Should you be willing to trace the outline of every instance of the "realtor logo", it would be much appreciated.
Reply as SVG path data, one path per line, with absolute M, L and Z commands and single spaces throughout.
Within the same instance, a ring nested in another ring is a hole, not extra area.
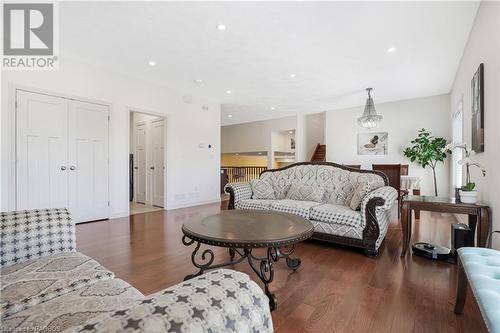
M 56 29 L 54 10 L 55 5 L 52 3 L 3 3 L 3 54 L 2 65 L 3 69 L 55 69 L 57 62 L 55 36 Z

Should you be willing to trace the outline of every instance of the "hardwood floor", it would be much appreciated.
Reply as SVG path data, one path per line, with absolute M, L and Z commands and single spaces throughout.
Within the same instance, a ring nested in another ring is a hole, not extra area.
M 463 315 L 458 316 L 453 313 L 456 279 L 456 266 L 409 255 L 402 260 L 399 255 L 401 250 L 401 232 L 398 223 L 394 221 L 382 246 L 381 253 L 377 259 L 369 259 L 360 251 L 350 248 L 313 241 L 307 241 L 298 245 L 294 253 L 302 258 L 302 266 L 295 274 L 289 270 L 284 262 L 275 263 L 275 278 L 271 286 L 278 299 L 278 308 L 272 313 L 275 332 L 487 332 L 474 299 L 469 291 Z M 195 271 L 190 259 L 193 247 L 187 247 L 181 244 L 181 226 L 184 221 L 195 215 L 217 213 L 220 205 L 207 205 L 185 209 L 138 214 L 130 217 L 77 225 L 77 245 L 79 250 L 95 259 L 147 295 L 182 281 L 183 277 Z M 454 220 L 451 216 L 422 212 L 420 221 L 414 223 L 413 240 L 425 240 L 449 246 L 450 223 Z M 257 281 L 247 264 L 241 263 L 233 268 L 246 272 Z M 215 248 L 216 259 L 228 259 L 227 250 Z

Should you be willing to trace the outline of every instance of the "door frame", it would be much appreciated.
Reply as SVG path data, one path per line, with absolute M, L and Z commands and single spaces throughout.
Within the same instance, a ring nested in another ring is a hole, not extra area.
M 153 137 L 153 129 L 156 123 L 161 123 L 163 127 L 163 175 L 162 179 L 163 183 L 163 207 L 165 210 L 166 192 L 166 162 L 166 117 L 162 117 L 151 121 L 151 126 L 150 130 L 151 134 L 151 140 L 150 142 L 152 150 L 152 154 L 154 152 Z M 155 179 L 154 175 L 153 175 L 150 183 L 152 187 L 151 192 L 151 198 L 150 202 L 152 206 L 156 206 L 155 204 L 154 197 L 155 187 L 156 185 L 154 181 Z M 151 162 L 155 163 L 154 162 L 154 153 L 151 157 Z
M 7 101 L 8 108 L 6 112 L 1 113 L 2 120 L 1 125 L 2 134 L 1 153 L 2 163 L 1 167 L 2 171 L 1 177 L 2 181 L 1 206 L 1 210 L 12 211 L 16 210 L 17 200 L 17 133 L 17 90 L 22 91 L 79 101 L 100 105 L 107 107 L 110 117 L 108 121 L 108 164 L 109 162 L 110 151 L 109 147 L 110 143 L 109 137 L 110 131 L 110 121 L 113 108 L 110 102 L 73 95 L 45 89 L 8 82 L 7 87 L 8 92 Z M 109 170 L 108 173 L 108 193 L 110 193 L 109 180 Z M 110 216 L 110 210 L 108 206 L 108 219 Z
M 147 145 L 148 143 L 147 138 L 148 134 L 147 123 L 146 121 L 142 121 L 134 124 L 132 136 L 134 144 L 132 149 L 134 156 L 134 166 L 133 173 L 134 171 L 133 201 L 131 202 L 137 203 L 141 203 L 137 201 L 137 188 L 138 184 L 135 180 L 138 178 L 135 172 L 135 165 L 137 156 L 135 156 L 137 151 L 136 141 L 137 127 L 144 125 L 146 130 L 144 147 L 145 151 L 145 167 L 144 176 L 146 177 L 145 186 L 144 200 L 144 204 L 148 204 L 148 192 L 149 188 L 147 180 L 148 178 L 147 173 L 148 168 L 147 164 L 148 160 L 148 149 Z M 131 139 L 128 143 L 130 144 Z M 129 173 L 130 175 L 130 168 Z
M 130 129 L 131 125 L 130 121 L 130 117 L 132 113 L 140 113 L 152 116 L 159 117 L 163 118 L 164 124 L 164 163 L 165 167 L 164 178 L 164 198 L 163 209 L 166 210 L 167 208 L 167 175 L 169 171 L 167 161 L 167 151 L 168 147 L 167 132 L 168 114 L 156 111 L 149 110 L 136 107 L 128 106 L 126 107 L 128 116 L 127 119 L 127 136 L 128 154 L 131 150 L 131 148 L 135 151 L 135 147 L 134 147 L 130 147 L 131 138 L 130 135 Z M 130 217 L 130 206 L 129 208 L 128 214 Z M 134 193 L 135 191 L 135 180 L 134 182 Z M 146 200 L 146 204 L 149 204 L 148 200 Z M 132 202 L 135 202 L 135 195 L 134 198 Z M 128 169 L 130 175 L 130 166 Z M 127 186 L 127 187 L 130 192 L 129 186 Z M 128 198 L 130 194 L 129 192 L 127 198 Z M 147 187 L 147 192 L 149 189 Z M 147 155 L 148 160 L 148 152 Z M 148 197 L 145 199 L 149 199 Z

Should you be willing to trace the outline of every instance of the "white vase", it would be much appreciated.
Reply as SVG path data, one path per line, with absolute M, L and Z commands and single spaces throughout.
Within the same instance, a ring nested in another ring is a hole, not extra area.
M 475 204 L 477 201 L 478 192 L 476 190 L 470 191 L 465 191 L 461 190 L 459 191 L 460 197 L 460 199 L 462 203 Z

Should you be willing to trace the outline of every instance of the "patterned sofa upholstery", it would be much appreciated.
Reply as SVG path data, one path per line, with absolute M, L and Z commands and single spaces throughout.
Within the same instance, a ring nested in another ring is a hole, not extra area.
M 312 238 L 363 248 L 368 256 L 376 256 L 386 234 L 391 218 L 391 207 L 397 203 L 397 191 L 388 185 L 387 177 L 383 173 L 376 171 L 355 169 L 329 162 L 305 162 L 293 164 L 284 168 L 272 170 L 267 170 L 261 173 L 260 179 L 272 185 L 276 199 L 254 199 L 250 182 L 226 184 L 225 191 L 230 194 L 229 209 L 253 209 L 279 211 L 298 215 L 310 220 L 314 226 L 315 232 Z M 287 191 L 294 182 L 321 187 L 325 191 L 321 201 L 302 201 L 287 199 Z M 348 207 L 356 188 L 361 183 L 369 183 L 372 190 L 364 196 L 361 203 L 360 210 L 354 210 Z
M 158 332 L 273 332 L 268 299 L 260 288 L 246 274 L 230 270 L 218 270 L 210 272 L 146 297 L 128 283 L 114 277 L 114 273 L 101 266 L 97 261 L 76 251 L 74 223 L 66 209 L 37 210 L 0 213 L 1 264 L 0 275 L 1 331 L 12 332 L 22 331 L 85 332 L 151 331 Z

